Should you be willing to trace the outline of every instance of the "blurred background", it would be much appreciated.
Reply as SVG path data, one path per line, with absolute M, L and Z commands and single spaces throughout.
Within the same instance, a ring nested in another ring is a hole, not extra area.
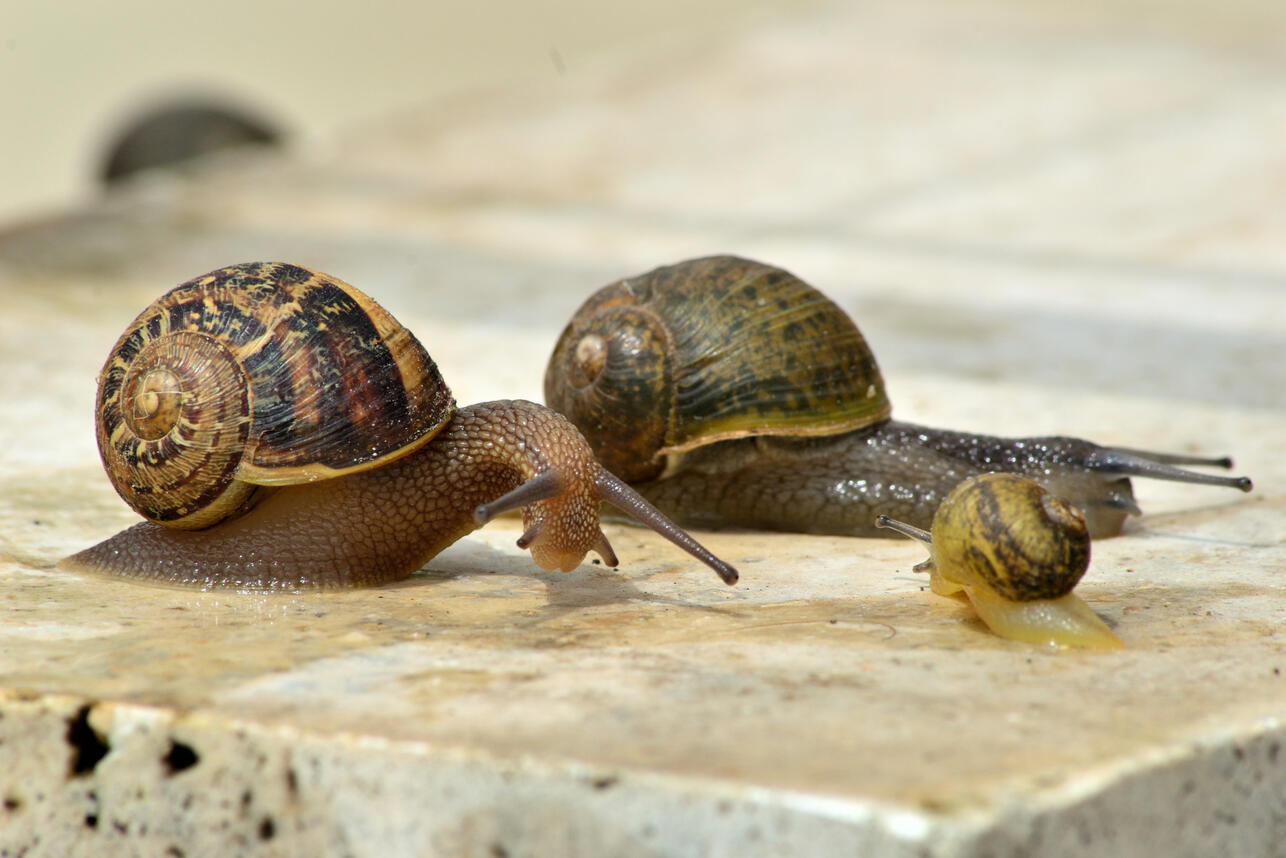
M 341 129 L 351 132 L 364 121 L 387 117 L 436 97 L 516 81 L 552 87 L 603 55 L 647 41 L 691 40 L 810 6 L 783 0 L 653 0 L 647 3 L 617 4 L 578 0 L 491 3 L 466 0 L 337 2 L 328 0 L 306 4 L 276 0 L 222 0 L 218 3 L 175 4 L 151 0 L 90 0 L 72 5 L 38 0 L 6 0 L 0 6 L 0 102 L 4 116 L 4 157 L 0 159 L 0 225 L 66 208 L 94 193 L 116 146 L 129 133 L 168 109 L 195 107 L 208 112 L 178 124 L 189 135 L 178 147 L 270 135 L 292 146 L 325 146 Z M 211 107 L 241 118 L 249 125 L 230 124 L 208 114 Z M 168 126 L 151 122 L 151 129 L 164 137 Z
M 150 0 L 80 3 L 73 12 L 38 0 L 0 2 L 0 95 L 5 131 L 0 170 L 0 289 L 41 289 L 59 277 L 83 278 L 106 290 L 119 278 L 149 301 L 155 288 L 235 260 L 278 257 L 308 263 L 376 292 L 403 319 L 531 331 L 531 360 L 469 379 L 470 398 L 536 394 L 547 341 L 588 287 L 682 258 L 729 251 L 785 266 L 849 303 L 889 370 L 1023 383 L 1040 392 L 1069 389 L 1279 408 L 1282 390 L 1240 367 L 1280 367 L 1282 312 L 1269 309 L 1286 273 L 1286 6 L 1278 0 L 1166 3 L 1149 0 L 862 0 L 670 0 L 624 5 L 585 0 L 285 3 L 280 0 L 177 6 Z M 158 136 L 180 152 L 231 140 L 278 141 L 289 156 L 222 162 L 130 183 L 127 192 L 103 195 L 104 180 L 156 157 Z M 424 284 L 469 284 L 429 311 L 417 297 Z M 151 129 L 153 139 L 119 149 L 132 131 Z M 933 330 L 923 320 L 928 306 L 950 321 Z

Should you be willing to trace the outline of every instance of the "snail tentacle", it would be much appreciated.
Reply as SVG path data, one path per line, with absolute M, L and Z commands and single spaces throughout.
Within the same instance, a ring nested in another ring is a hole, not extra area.
M 1182 464 L 1217 467 L 1228 469 L 1232 467 L 1232 460 L 1229 456 L 1209 458 L 1176 454 L 1147 452 L 1124 448 L 1098 447 L 1085 460 L 1086 468 L 1103 473 L 1127 476 L 1138 476 L 1161 480 L 1226 487 L 1249 493 L 1253 488 L 1253 481 L 1247 477 L 1227 477 L 1193 471 L 1176 466 Z
M 551 471 L 545 471 L 491 502 L 478 506 L 474 511 L 474 520 L 480 525 L 485 524 L 501 514 L 524 507 L 536 502 L 552 498 L 564 491 L 557 474 Z M 527 547 L 524 542 L 520 547 Z
M 594 484 L 597 496 L 657 533 L 713 569 L 726 584 L 733 585 L 739 580 L 739 574 L 735 568 L 718 558 L 672 521 L 636 491 L 599 465 L 594 475 Z
M 882 514 L 875 517 L 875 527 L 890 529 L 928 545 L 932 544 L 931 534 L 927 531 L 909 524 L 892 519 L 888 516 Z

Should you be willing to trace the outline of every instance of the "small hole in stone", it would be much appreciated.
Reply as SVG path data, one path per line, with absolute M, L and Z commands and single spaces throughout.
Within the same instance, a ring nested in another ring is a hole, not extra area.
M 96 829 L 98 824 L 98 818 L 97 814 L 89 814 L 84 817 L 84 822 L 85 826 L 92 829 Z
M 74 750 L 71 766 L 71 776 L 81 776 L 89 774 L 110 750 L 110 746 L 99 738 L 88 722 L 91 706 L 87 705 L 82 707 L 68 723 L 66 739 Z
M 271 817 L 264 817 L 259 824 L 258 832 L 260 839 L 264 841 L 270 841 L 275 835 L 275 824 Z
M 3 806 L 5 810 L 11 812 L 19 810 L 23 804 L 22 799 L 16 795 L 10 794 L 5 797 L 3 801 Z
M 171 739 L 170 749 L 162 760 L 166 767 L 168 775 L 172 776 L 196 765 L 199 761 L 199 757 L 192 747 Z

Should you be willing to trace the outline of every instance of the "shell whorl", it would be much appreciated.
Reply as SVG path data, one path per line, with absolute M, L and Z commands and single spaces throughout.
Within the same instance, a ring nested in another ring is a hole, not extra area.
M 252 499 L 256 486 L 304 482 L 370 467 L 413 450 L 429 439 L 451 416 L 455 404 L 435 365 L 418 341 L 372 299 L 338 279 L 285 263 L 251 263 L 220 269 L 175 287 L 143 311 L 120 337 L 99 376 L 97 432 L 103 463 L 120 495 L 146 518 L 175 527 L 201 528 L 235 513 Z
M 564 331 L 550 359 L 545 381 L 546 403 L 567 415 L 589 440 L 603 464 L 629 481 L 657 476 L 664 456 L 720 440 L 757 435 L 828 435 L 872 425 L 890 416 L 891 408 L 879 369 L 867 342 L 847 314 L 820 292 L 783 269 L 727 255 L 685 261 L 611 284 L 588 299 Z
M 1071 592 L 1088 568 L 1090 557 L 1090 537 L 1085 518 L 1074 505 L 1052 494 L 1033 481 L 1017 475 L 995 473 L 976 476 L 958 485 L 944 500 L 935 515 L 931 534 L 935 568 L 947 579 L 966 586 L 983 586 L 1011 602 L 1058 598 Z
M 560 339 L 547 371 L 545 382 L 546 403 L 566 416 L 589 440 L 597 458 L 609 471 L 628 481 L 647 479 L 660 470 L 657 452 L 665 446 L 673 406 L 672 387 L 674 357 L 666 321 L 650 308 L 638 306 L 631 291 L 619 284 L 600 290 L 586 303 Z

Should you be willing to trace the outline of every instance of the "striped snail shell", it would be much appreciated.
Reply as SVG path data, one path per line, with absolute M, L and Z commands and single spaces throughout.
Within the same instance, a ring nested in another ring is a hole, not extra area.
M 257 487 L 302 483 L 372 467 L 410 452 L 429 440 L 453 415 L 455 403 L 435 364 L 417 339 L 372 299 L 347 283 L 302 267 L 281 263 L 248 263 L 219 269 L 177 286 L 145 309 L 120 336 L 99 376 L 96 422 L 100 456 L 117 491 L 130 506 L 150 520 L 175 528 L 200 529 L 239 513 L 254 502 Z
M 1071 592 L 1087 570 L 1090 559 L 1090 536 L 1085 518 L 1073 504 L 1048 492 L 1036 482 L 1014 474 L 996 473 L 970 478 L 953 489 L 937 510 L 931 530 L 934 562 L 939 574 L 956 584 L 987 589 L 1005 599 L 1016 602 L 1058 598 Z
M 667 266 L 605 286 L 582 304 L 556 345 L 545 376 L 545 402 L 577 424 L 607 468 L 627 480 L 648 480 L 660 474 L 666 456 L 725 440 L 762 435 L 825 436 L 867 427 L 887 419 L 892 409 L 872 349 L 848 315 L 816 289 L 783 269 L 732 256 L 714 256 Z

